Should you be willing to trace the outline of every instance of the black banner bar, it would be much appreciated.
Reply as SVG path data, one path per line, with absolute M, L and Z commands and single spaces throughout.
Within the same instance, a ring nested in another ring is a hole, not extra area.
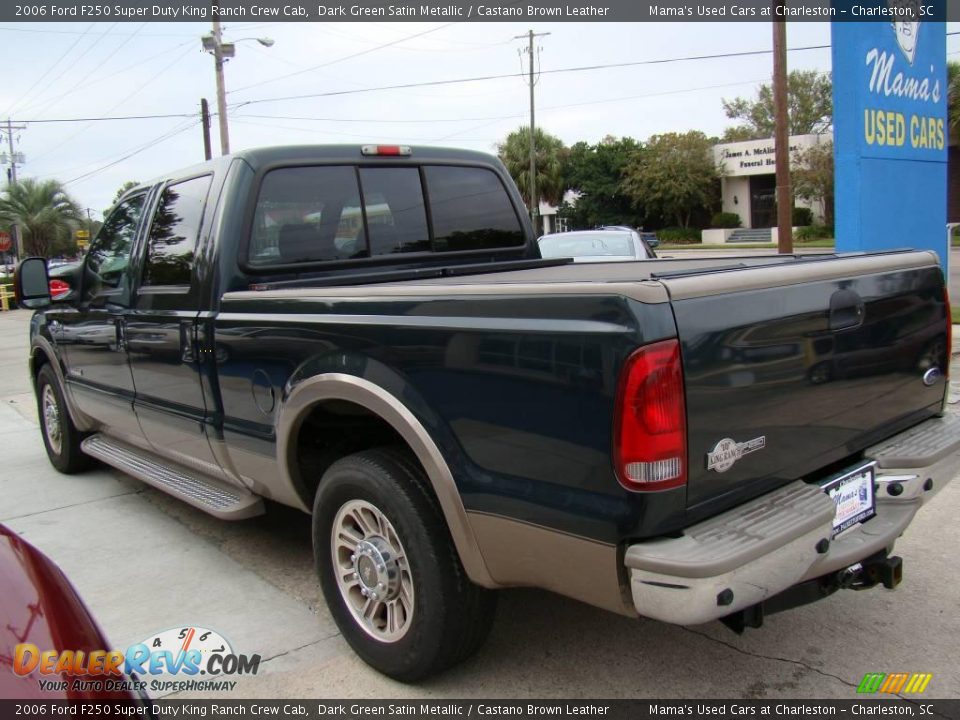
M 563 22 L 629 22 L 674 21 L 704 22 L 785 20 L 792 21 L 918 22 L 960 20 L 960 2 L 941 0 L 791 0 L 778 16 L 781 8 L 768 0 L 652 0 L 492 0 L 480 2 L 459 0 L 408 1 L 388 0 L 221 0 L 217 6 L 206 0 L 27 0 L 0 4 L 0 22 L 31 21 L 187 22 L 211 20 L 215 16 L 225 21 L 320 22 L 394 21 L 403 22 L 445 21 L 516 22 L 538 21 Z
M 742 720 L 746 718 L 827 718 L 890 717 L 960 719 L 960 700 L 904 699 L 894 696 L 887 700 L 868 699 L 858 700 L 555 700 L 385 700 L 379 701 L 336 699 L 282 700 L 223 700 L 81 701 L 0 700 L 0 718 L 108 717 L 119 718 L 172 718 L 181 719 L 230 717 L 295 718 L 302 720 L 327 720 L 331 718 L 473 718 L 495 720 L 505 717 L 539 720 L 552 717 L 615 720 L 659 720 L 664 717 L 714 718 L 718 720 Z

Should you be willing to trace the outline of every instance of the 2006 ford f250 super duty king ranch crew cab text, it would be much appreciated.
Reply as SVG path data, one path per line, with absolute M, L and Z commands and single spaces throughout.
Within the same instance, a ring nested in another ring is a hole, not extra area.
M 534 585 L 619 613 L 686 625 L 721 619 L 736 630 L 759 625 L 764 615 L 850 587 L 896 586 L 902 561 L 889 553 L 922 504 L 951 479 L 960 456 L 960 425 L 943 411 L 950 342 L 949 306 L 938 260 L 928 252 L 585 263 L 541 259 L 521 198 L 499 161 L 484 154 L 434 148 L 314 146 L 248 150 L 131 189 L 111 212 L 80 267 L 58 276 L 58 300 L 51 300 L 45 263 L 39 258 L 23 261 L 15 279 L 21 304 L 33 308 L 30 363 L 48 456 L 63 473 L 79 472 L 95 458 L 226 520 L 262 513 L 264 498 L 312 512 L 314 552 L 323 594 L 344 636 L 363 659 L 386 674 L 409 682 L 451 666 L 480 647 L 492 622 L 497 588 Z

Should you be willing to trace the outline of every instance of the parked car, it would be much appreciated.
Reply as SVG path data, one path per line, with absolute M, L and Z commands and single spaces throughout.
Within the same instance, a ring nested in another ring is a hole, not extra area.
M 647 231 L 639 230 L 630 226 L 620 225 L 611 225 L 607 226 L 599 226 L 598 229 L 623 230 L 636 232 L 647 245 L 650 249 L 656 249 L 660 243 L 659 239 L 656 233 L 652 231 Z
M 659 238 L 655 232 L 645 231 L 640 231 L 639 234 L 642 240 L 646 243 L 648 247 L 654 250 L 660 245 Z
M 130 708 L 143 714 L 149 709 L 142 703 L 147 697 L 129 688 L 131 679 L 128 675 L 119 675 L 88 677 L 54 673 L 44 676 L 35 671 L 25 674 L 16 673 L 12 666 L 18 656 L 16 647 L 28 644 L 41 651 L 80 653 L 87 658 L 92 653 L 110 650 L 111 646 L 83 601 L 61 570 L 44 554 L 4 525 L 0 524 L 0 582 L 3 588 L 0 599 L 0 698 L 7 700 L 130 700 L 139 707 Z M 49 681 L 48 688 L 40 688 L 40 679 Z M 73 679 L 94 681 L 74 684 Z M 105 685 L 101 688 L 96 680 L 102 681 Z M 109 679 L 110 689 L 105 686 Z
M 48 265 L 49 286 L 52 300 L 56 302 L 73 301 L 76 297 L 76 292 L 79 285 L 79 274 L 83 267 L 83 262 L 71 262 L 55 266 Z
M 574 231 L 548 234 L 540 237 L 537 242 L 543 258 L 573 258 L 573 262 L 610 262 L 651 259 L 656 257 L 655 253 L 643 240 L 638 232 L 628 229 L 601 228 L 594 230 Z
M 644 254 L 634 231 L 598 230 L 535 238 L 520 195 L 499 159 L 468 151 L 390 146 L 297 146 L 245 150 L 135 187 L 113 209 L 76 275 L 73 300 L 52 303 L 43 259 L 25 260 L 15 280 L 22 305 L 33 308 L 29 360 L 48 460 L 63 473 L 79 472 L 95 457 L 218 517 L 237 521 L 261 513 L 265 498 L 311 512 L 315 561 L 324 597 L 345 639 L 368 664 L 397 679 L 413 681 L 450 667 L 481 647 L 493 621 L 497 587 L 542 587 L 620 614 L 688 625 L 720 619 L 737 631 L 761 625 L 763 614 L 823 598 L 840 589 L 898 585 L 902 566 L 893 548 L 922 505 L 952 478 L 960 461 L 960 421 L 942 413 L 946 396 L 950 321 L 943 274 L 933 253 L 897 251 L 828 256 L 656 259 Z M 839 360 L 828 382 L 813 383 L 809 371 L 829 353 Z M 885 633 L 911 608 L 884 603 Z M 572 263 L 582 259 L 650 258 L 642 262 Z M 867 361 L 843 361 L 868 348 Z

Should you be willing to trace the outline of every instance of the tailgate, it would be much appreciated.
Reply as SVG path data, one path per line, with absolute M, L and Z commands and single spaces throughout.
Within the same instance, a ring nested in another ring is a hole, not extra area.
M 688 508 L 728 505 L 818 471 L 938 412 L 945 394 L 947 361 L 945 293 L 941 271 L 932 253 L 912 252 L 803 260 L 776 266 L 660 278 L 670 291 L 683 352 L 688 424 Z

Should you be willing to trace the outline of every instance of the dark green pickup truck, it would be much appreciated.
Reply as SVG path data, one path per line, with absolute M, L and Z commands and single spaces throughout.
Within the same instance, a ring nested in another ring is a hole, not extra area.
M 890 552 L 923 503 L 953 477 L 960 454 L 960 425 L 943 414 L 951 328 L 943 277 L 934 255 L 924 252 L 585 263 L 541 259 L 520 197 L 499 161 L 483 154 L 433 148 L 316 146 L 247 150 L 131 189 L 110 214 L 81 266 L 58 277 L 59 300 L 51 301 L 44 262 L 28 258 L 16 274 L 20 304 L 34 308 L 30 362 L 50 461 L 63 472 L 78 472 L 96 458 L 226 520 L 262 513 L 265 499 L 312 512 L 317 569 L 326 600 L 345 637 L 363 659 L 389 676 L 412 681 L 453 665 L 481 646 L 492 622 L 497 588 L 536 585 L 618 613 L 689 625 L 721 619 L 736 630 L 761 624 L 763 615 L 846 589 L 899 583 L 902 561 Z

